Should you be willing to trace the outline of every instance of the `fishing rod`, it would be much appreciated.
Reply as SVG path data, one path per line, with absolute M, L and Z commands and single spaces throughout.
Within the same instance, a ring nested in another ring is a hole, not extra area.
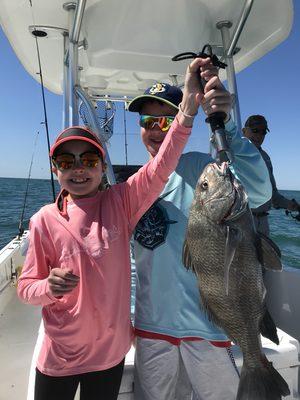
M 39 72 L 36 74 L 40 76 L 41 89 L 42 99 L 44 115 L 44 122 L 43 122 L 45 126 L 47 143 L 48 149 L 48 154 L 50 154 L 50 143 L 49 132 L 47 112 L 45 97 L 45 94 L 43 76 L 42 67 L 40 53 L 38 39 L 38 35 L 34 34 L 35 41 L 36 47 L 37 57 Z M 50 155 L 48 156 L 49 160 L 50 174 L 52 193 L 53 198 L 53 202 L 55 202 L 56 197 L 55 190 L 54 178 L 52 168 L 52 163 Z M 34 29 L 33 33 L 37 32 L 33 11 L 33 7 L 32 0 L 29 0 L 29 1 Z
M 29 171 L 27 179 L 25 194 L 24 199 L 23 207 L 19 223 L 18 230 L 19 230 L 18 237 L 19 238 L 23 235 L 24 231 L 24 227 L 23 224 L 25 211 L 27 198 L 28 195 L 29 183 L 31 177 L 31 173 L 33 162 L 34 156 L 38 138 L 39 132 L 40 131 L 38 131 L 35 139 L 33 151 L 30 164 Z
M 216 150 L 216 159 L 218 163 L 222 163 L 223 161 L 227 161 L 232 162 L 233 158 L 232 154 L 230 150 L 227 142 L 225 126 L 226 113 L 222 112 L 216 112 L 211 114 L 206 118 L 205 122 L 209 123 L 212 131 L 211 142 Z M 203 58 L 210 58 L 213 65 L 219 68 L 225 69 L 227 65 L 219 60 L 217 56 L 213 53 L 211 45 L 207 44 L 203 47 L 201 52 L 197 53 L 191 52 L 186 52 L 178 54 L 172 58 L 172 61 L 179 61 L 188 59 Z M 204 93 L 204 89 L 207 82 L 198 74 L 197 75 L 199 81 L 199 85 L 202 92 Z

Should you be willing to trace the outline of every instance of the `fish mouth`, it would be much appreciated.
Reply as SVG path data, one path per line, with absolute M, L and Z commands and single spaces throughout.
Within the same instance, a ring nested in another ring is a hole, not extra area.
M 226 222 L 235 220 L 238 218 L 247 211 L 248 201 L 248 197 L 245 191 L 242 186 L 235 178 L 231 172 L 228 167 L 227 173 L 230 179 L 232 186 L 232 193 L 234 193 L 234 196 L 232 205 L 228 213 L 224 218 L 223 221 L 227 221 Z
M 225 216 L 223 217 L 222 222 L 232 221 L 236 219 L 246 212 L 248 203 L 248 197 L 242 185 L 239 183 L 230 170 L 228 161 L 221 164 L 214 163 L 213 166 L 216 170 L 217 169 L 224 178 L 229 177 L 231 183 L 232 191 L 228 195 L 228 197 L 233 197 L 233 201 L 231 206 Z

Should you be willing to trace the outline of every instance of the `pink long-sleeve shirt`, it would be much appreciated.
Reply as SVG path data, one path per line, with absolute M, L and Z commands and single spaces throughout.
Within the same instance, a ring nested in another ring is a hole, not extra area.
M 132 333 L 130 318 L 130 268 L 129 245 L 130 237 L 137 222 L 160 194 L 171 172 L 175 169 L 191 129 L 180 126 L 175 119 L 156 157 L 150 161 L 124 183 L 116 185 L 91 197 L 68 202 L 66 215 L 61 214 L 56 203 L 44 207 L 32 217 L 30 227 L 30 243 L 23 270 L 18 282 L 18 295 L 25 302 L 42 306 L 45 334 L 42 346 L 36 366 L 41 372 L 51 376 L 64 376 L 108 369 L 118 364 L 125 356 L 131 345 Z M 74 274 L 80 277 L 79 285 L 70 293 L 60 298 L 53 297 L 50 293 L 47 279 L 50 271 L 53 267 L 72 268 Z

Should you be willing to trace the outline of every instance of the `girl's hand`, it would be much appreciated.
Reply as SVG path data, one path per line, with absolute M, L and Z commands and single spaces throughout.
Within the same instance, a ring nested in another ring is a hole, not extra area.
M 51 295 L 57 297 L 62 296 L 66 294 L 71 292 L 78 284 L 80 278 L 72 273 L 72 270 L 68 268 L 53 268 L 50 273 L 48 279 L 49 287 Z
M 206 69 L 211 68 L 211 62 L 209 58 L 206 59 L 196 58 L 189 64 L 186 71 L 184 87 L 183 94 L 183 98 L 180 107 L 181 110 L 184 114 L 192 116 L 197 114 L 199 106 L 204 95 L 201 90 L 199 82 L 199 79 L 201 79 L 201 72 L 204 72 Z

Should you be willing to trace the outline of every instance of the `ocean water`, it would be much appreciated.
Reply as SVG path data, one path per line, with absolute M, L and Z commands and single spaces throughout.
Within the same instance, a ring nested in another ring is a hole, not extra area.
M 20 232 L 18 228 L 22 213 L 27 183 L 27 179 L 17 178 L 0 178 L 0 249 L 1 249 Z M 29 182 L 28 191 L 24 216 L 24 228 L 27 229 L 30 217 L 41 208 L 45 204 L 53 202 L 53 198 L 51 184 L 50 180 L 31 179 Z M 59 191 L 59 185 L 55 181 L 56 193 Z
M 27 181 L 26 179 L 16 178 L 0 178 L 0 249 L 4 247 L 7 243 L 17 235 L 19 223 L 22 212 Z M 281 249 L 282 255 L 282 260 L 284 265 L 300 269 L 300 223 L 290 216 L 286 216 L 284 210 L 271 210 L 269 218 L 271 231 L 271 237 Z M 50 180 L 39 180 L 33 179 L 29 181 L 29 187 L 24 216 L 24 228 L 27 229 L 30 217 L 44 205 L 52 202 L 52 192 Z M 300 191 L 279 191 L 288 198 L 294 198 L 300 203 Z M 56 190 L 57 194 L 59 190 L 58 182 L 55 182 Z

